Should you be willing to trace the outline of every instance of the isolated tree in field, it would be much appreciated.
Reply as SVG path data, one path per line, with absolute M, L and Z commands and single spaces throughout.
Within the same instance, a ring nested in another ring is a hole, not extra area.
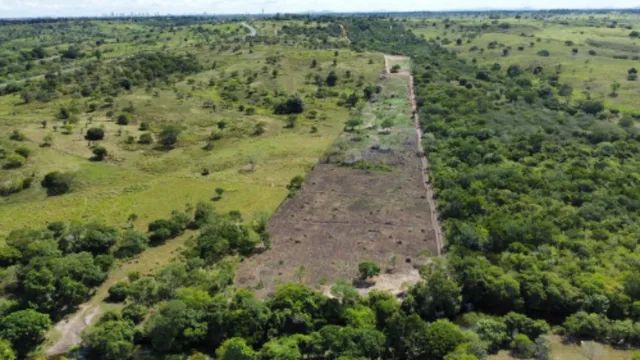
M 359 280 L 364 281 L 366 281 L 372 277 L 376 276 L 381 273 L 380 272 L 380 267 L 375 263 L 371 261 L 362 261 L 358 266 L 359 276 Z
M 634 81 L 636 80 L 638 76 L 638 72 L 636 68 L 630 68 L 628 71 L 627 79 L 630 81 Z
M 362 120 L 359 118 L 351 118 L 345 123 L 345 127 L 344 130 L 348 132 L 356 130 L 354 129 L 362 124 Z
M 140 135 L 138 142 L 140 144 L 152 144 L 153 142 L 153 136 L 149 133 L 144 133 Z
M 279 115 L 296 114 L 302 113 L 304 110 L 304 103 L 300 97 L 294 96 L 296 97 L 291 97 L 284 101 L 276 105 L 274 109 L 274 113 Z
M 336 85 L 338 78 L 336 73 L 334 72 L 336 71 L 330 71 L 328 75 L 327 76 L 326 81 L 325 81 L 327 86 L 332 87 Z
M 61 195 L 67 193 L 71 190 L 72 178 L 70 174 L 63 173 L 55 171 L 45 175 L 44 179 L 41 182 L 42 187 L 44 187 L 47 191 L 48 196 L 56 196 Z
M 92 149 L 93 155 L 91 159 L 93 161 L 103 161 L 107 155 L 108 153 L 107 149 L 102 146 L 97 145 L 99 146 L 94 146 Z
M 95 128 L 89 128 L 86 133 L 85 135 L 85 139 L 89 141 L 96 141 L 103 140 L 105 135 L 104 130 L 101 128 L 97 128 L 93 127 Z
M 160 133 L 158 142 L 167 150 L 172 149 L 176 145 L 178 140 L 178 136 L 180 135 L 181 131 L 177 126 L 173 125 L 169 125 L 164 127 Z
M 120 125 L 125 126 L 123 125 L 128 125 L 130 120 L 127 114 L 120 114 L 117 119 L 117 124 Z

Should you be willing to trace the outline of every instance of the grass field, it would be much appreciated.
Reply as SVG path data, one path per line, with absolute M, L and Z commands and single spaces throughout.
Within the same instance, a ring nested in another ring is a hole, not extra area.
M 490 18 L 486 16 L 452 17 L 445 20 L 441 18 L 435 19 L 416 20 L 411 23 L 416 34 L 439 42 L 457 53 L 462 58 L 488 67 L 496 63 L 500 64 L 505 71 L 509 65 L 516 64 L 529 69 L 542 65 L 545 74 L 550 75 L 556 73 L 560 73 L 560 83 L 567 83 L 573 87 L 572 101 L 583 100 L 589 93 L 592 98 L 603 99 L 607 105 L 626 112 L 640 112 L 640 104 L 637 100 L 637 95 L 640 90 L 640 81 L 627 81 L 627 70 L 638 66 L 638 56 L 640 56 L 640 40 L 629 36 L 630 31 L 624 24 L 637 24 L 640 19 L 636 14 L 626 14 L 616 17 L 592 16 L 572 14 L 565 16 L 536 17 L 532 16 Z M 620 84 L 617 97 L 609 96 L 614 81 Z M 606 26 L 615 20 L 620 24 L 614 28 Z M 538 55 L 543 50 L 549 51 L 549 56 Z M 508 55 L 502 54 L 506 48 Z
M 7 133 L 18 126 L 28 139 L 21 144 L 31 149 L 32 154 L 20 172 L 27 174 L 33 172 L 41 176 L 52 170 L 69 171 L 75 173 L 75 188 L 72 193 L 58 197 L 48 197 L 38 184 L 23 192 L 0 199 L 0 236 L 23 226 L 41 225 L 58 220 L 98 220 L 117 225 L 124 224 L 130 214 L 138 215 L 137 224 L 142 225 L 175 209 L 213 197 L 216 186 L 225 189 L 225 197 L 216 205 L 223 211 L 237 209 L 250 216 L 257 212 L 271 212 L 286 195 L 285 186 L 292 177 L 308 170 L 335 139 L 349 115 L 348 109 L 336 106 L 335 99 L 315 99 L 310 96 L 314 88 L 305 77 L 312 58 L 318 60 L 318 73 L 332 67 L 333 51 L 300 50 L 276 46 L 257 48 L 239 59 L 235 54 L 213 54 L 218 68 L 192 76 L 170 89 L 161 89 L 152 94 L 144 90 L 137 90 L 114 99 L 116 108 L 131 106 L 135 108 L 130 125 L 120 127 L 102 113 L 78 113 L 78 121 L 69 136 L 51 128 L 60 122 L 49 120 L 48 129 L 41 128 L 40 119 L 54 119 L 58 106 L 34 104 L 22 105 L 16 96 L 0 97 L 1 128 Z M 278 56 L 282 59 L 277 66 L 284 74 L 275 78 L 269 74 L 260 74 L 251 87 L 258 93 L 281 92 L 305 96 L 307 110 L 314 113 L 314 120 L 305 115 L 298 118 L 295 129 L 284 129 L 285 117 L 272 116 L 271 108 L 246 102 L 247 106 L 256 106 L 255 115 L 246 115 L 231 106 L 213 111 L 201 107 L 207 99 L 221 104 L 220 86 L 207 86 L 207 82 L 213 78 L 229 83 L 270 56 Z M 346 52 L 340 53 L 335 71 L 340 74 L 354 68 L 351 81 L 337 88 L 345 93 L 354 91 L 356 80 L 373 82 L 382 67 L 382 57 L 374 54 L 359 54 Z M 156 150 L 151 146 L 124 143 L 128 136 L 138 137 L 142 132 L 137 129 L 141 122 L 149 123 L 152 133 L 165 123 L 177 123 L 184 129 L 178 147 L 170 152 Z M 104 128 L 107 135 L 102 144 L 110 154 L 107 162 L 90 162 L 91 150 L 82 136 L 88 126 Z M 229 124 L 210 151 L 202 150 L 209 135 L 221 120 Z M 265 133 L 259 136 L 249 136 L 255 123 L 264 123 Z M 46 134 L 53 136 L 53 145 L 47 149 L 38 146 Z M 75 99 L 61 99 L 58 103 L 73 107 L 82 107 Z M 202 51 L 197 56 L 204 58 L 212 55 Z M 203 168 L 211 171 L 208 176 L 201 176 Z M 369 59 L 375 59 L 376 63 L 369 65 Z M 6 177 L 11 172 L 0 170 Z M 318 132 L 310 132 L 313 125 Z

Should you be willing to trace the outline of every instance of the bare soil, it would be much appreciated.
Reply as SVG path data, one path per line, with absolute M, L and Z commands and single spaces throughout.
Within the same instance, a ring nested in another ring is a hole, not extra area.
M 285 201 L 271 219 L 268 228 L 272 241 L 272 248 L 263 253 L 244 260 L 238 270 L 236 281 L 239 286 L 254 288 L 259 295 L 266 295 L 280 283 L 301 282 L 323 291 L 339 280 L 352 281 L 357 275 L 358 264 L 365 260 L 372 260 L 379 264 L 383 271 L 372 288 L 378 288 L 401 294 L 404 288 L 420 279 L 416 268 L 427 262 L 429 257 L 440 254 L 439 228 L 431 195 L 427 190 L 425 171 L 427 166 L 415 126 L 415 114 L 409 73 L 388 75 L 380 82 L 383 88 L 400 78 L 406 85 L 401 91 L 406 100 L 401 113 L 405 120 L 391 131 L 395 137 L 384 150 L 375 144 L 362 149 L 362 140 L 355 146 L 362 160 L 372 164 L 392 164 L 389 171 L 357 169 L 334 161 L 329 157 L 319 164 L 308 174 L 301 190 L 292 198 Z M 365 141 L 375 142 L 375 131 L 370 129 Z M 386 103 L 379 101 L 374 113 L 383 111 Z M 384 89 L 382 95 L 394 102 L 397 94 L 386 94 Z

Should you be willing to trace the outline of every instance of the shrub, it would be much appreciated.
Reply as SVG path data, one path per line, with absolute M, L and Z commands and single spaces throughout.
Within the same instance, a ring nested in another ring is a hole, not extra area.
M 359 275 L 359 279 L 365 281 L 368 279 L 377 275 L 380 273 L 380 268 L 378 265 L 371 261 L 362 261 L 358 266 Z
M 10 133 L 9 138 L 10 140 L 17 141 L 23 141 L 27 138 L 21 132 L 17 130 L 14 130 Z
M 516 334 L 513 339 L 510 346 L 511 347 L 512 355 L 519 358 L 530 358 L 534 355 L 535 351 L 535 345 L 526 335 L 522 334 Z
M 177 126 L 173 125 L 168 125 L 163 128 L 159 135 L 159 142 L 164 148 L 168 150 L 173 148 L 177 144 L 178 138 L 181 132 L 181 131 Z
M 110 287 L 108 291 L 109 295 L 109 301 L 114 302 L 123 302 L 127 298 L 129 291 L 129 284 L 123 281 L 119 281 Z
M 539 51 L 538 50 L 537 55 L 540 56 L 544 57 L 548 57 L 550 56 L 550 52 L 548 50 L 544 49 Z
M 23 166 L 25 161 L 25 158 L 19 155 L 15 154 L 8 157 L 6 161 L 3 165 L 4 170 L 5 169 L 15 169 L 19 168 Z
M 120 114 L 117 119 L 117 124 L 120 125 L 125 126 L 123 125 L 128 125 L 130 121 L 128 115 L 124 114 Z
M 330 71 L 325 81 L 327 86 L 332 87 L 336 85 L 338 79 L 337 75 L 334 71 Z
M 45 188 L 48 196 L 56 196 L 61 195 L 67 193 L 71 190 L 72 180 L 72 175 L 67 173 L 62 173 L 58 171 L 47 173 L 44 178 L 41 182 L 41 186 Z
M 304 104 L 301 98 L 297 97 L 291 97 L 286 100 L 276 105 L 274 109 L 274 113 L 279 115 L 294 114 L 298 114 L 304 112 Z
M 31 152 L 32 151 L 28 148 L 24 147 L 19 147 L 15 150 L 15 154 L 16 153 L 24 158 L 28 158 L 30 156 Z
M 138 143 L 143 144 L 152 144 L 153 142 L 153 136 L 149 133 L 142 133 L 139 138 Z
M 299 175 L 298 175 L 293 178 L 287 186 L 287 188 L 289 192 L 288 197 L 293 197 L 302 187 L 304 181 L 304 177 Z
M 604 110 L 604 106 L 602 102 L 601 101 L 591 100 L 585 100 L 580 106 L 581 110 L 588 114 L 590 114 L 595 115 Z
M 102 146 L 94 146 L 92 149 L 93 154 L 94 154 L 91 159 L 93 161 L 103 161 L 107 155 L 108 153 L 107 149 Z
M 105 136 L 104 130 L 101 128 L 97 128 L 93 127 L 95 128 L 89 128 L 86 133 L 85 138 L 86 140 L 91 141 L 96 141 L 104 139 L 104 134 Z

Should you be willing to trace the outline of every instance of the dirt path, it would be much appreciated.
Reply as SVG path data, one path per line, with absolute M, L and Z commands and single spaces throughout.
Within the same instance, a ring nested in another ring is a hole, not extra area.
M 252 26 L 245 22 L 242 22 L 241 25 L 246 28 L 250 31 L 249 37 L 255 37 L 257 34 L 257 30 Z
M 188 232 L 177 238 L 169 241 L 162 245 L 148 249 L 137 257 L 127 261 L 111 271 L 106 281 L 96 289 L 95 293 L 90 300 L 79 306 L 77 311 L 57 323 L 47 336 L 49 340 L 49 345 L 45 347 L 44 354 L 49 357 L 66 353 L 73 347 L 80 344 L 82 331 L 87 327 L 95 323 L 106 309 L 110 307 L 117 307 L 117 305 L 104 303 L 108 293 L 108 289 L 115 283 L 126 278 L 130 272 L 138 272 L 144 275 L 154 273 L 174 259 L 187 239 L 192 235 Z
M 421 155 L 422 173 L 422 178 L 428 201 L 430 205 L 430 210 L 429 208 L 432 223 L 434 228 L 437 247 L 437 255 L 440 256 L 443 248 L 443 238 L 442 231 L 437 212 L 437 208 L 432 187 L 429 177 L 429 166 L 428 159 L 423 149 L 421 141 L 422 137 L 422 131 L 416 101 L 414 86 L 414 79 L 413 75 L 410 75 L 409 86 L 410 98 L 412 105 L 413 116 L 415 124 L 419 147 L 418 150 Z

